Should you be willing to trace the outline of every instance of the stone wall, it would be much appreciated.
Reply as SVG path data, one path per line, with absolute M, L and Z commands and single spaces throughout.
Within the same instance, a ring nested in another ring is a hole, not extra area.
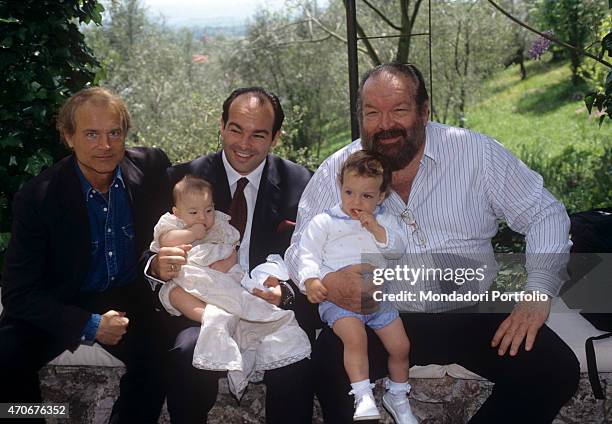
M 119 378 L 123 372 L 123 368 L 48 366 L 41 371 L 43 399 L 50 402 L 68 402 L 70 406 L 70 423 L 81 424 L 91 423 L 96 424 L 106 423 L 117 393 Z M 490 393 L 493 385 L 489 382 L 476 380 L 460 380 L 449 377 L 438 379 L 411 379 L 412 390 L 410 402 L 416 415 L 420 418 L 422 424 L 464 424 L 474 413 Z M 553 424 L 600 424 L 612 422 L 612 373 L 600 374 L 607 397 L 606 401 L 596 400 L 593 396 L 587 376 L 582 376 L 578 393 L 560 412 Z M 264 385 L 251 385 L 239 405 L 230 394 L 225 379 L 220 381 L 219 394 L 216 405 L 209 415 L 209 424 L 247 424 L 264 423 Z M 320 410 L 315 401 L 315 414 L 314 423 L 322 423 Z M 390 424 L 394 422 L 383 410 L 383 419 L 381 423 Z M 383 389 L 379 383 L 375 391 L 379 404 Z M 165 408 L 159 423 L 170 423 Z M 48 423 L 64 423 L 67 421 L 49 420 Z

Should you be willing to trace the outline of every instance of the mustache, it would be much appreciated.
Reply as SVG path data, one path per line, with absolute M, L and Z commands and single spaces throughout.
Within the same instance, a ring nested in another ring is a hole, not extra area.
M 399 137 L 404 137 L 404 139 L 407 135 L 407 131 L 405 129 L 401 128 L 391 128 L 393 129 L 383 130 L 376 133 L 372 136 L 372 141 L 377 142 L 383 139 Z

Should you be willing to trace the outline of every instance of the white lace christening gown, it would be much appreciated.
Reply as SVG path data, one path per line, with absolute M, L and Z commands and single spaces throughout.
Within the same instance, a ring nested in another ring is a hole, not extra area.
M 187 263 L 181 267 L 179 275 L 162 286 L 159 295 L 162 304 L 171 315 L 182 315 L 169 301 L 169 292 L 177 285 L 190 294 L 207 303 L 203 316 L 202 324 L 194 353 L 193 364 L 197 368 L 220 371 L 227 370 L 230 390 L 240 399 L 249 381 L 256 382 L 263 380 L 263 371 L 281 367 L 297 362 L 309 356 L 311 349 L 307 336 L 297 323 L 293 311 L 283 310 L 247 292 L 240 284 L 244 273 L 238 264 L 234 265 L 228 273 L 217 272 L 209 267 L 212 263 L 228 257 L 239 241 L 239 232 L 229 224 L 230 216 L 215 210 L 215 223 L 202 240 L 194 244 L 188 255 Z M 166 231 L 185 228 L 185 224 L 173 214 L 167 213 L 161 217 L 154 230 L 154 239 L 149 249 L 154 252 L 159 252 L 159 239 Z

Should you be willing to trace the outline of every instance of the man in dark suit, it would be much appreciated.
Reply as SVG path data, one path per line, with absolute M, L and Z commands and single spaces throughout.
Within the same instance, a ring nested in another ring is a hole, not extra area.
M 164 399 L 164 390 L 159 370 L 165 343 L 156 331 L 152 292 L 141 276 L 146 257 L 140 257 L 151 241 L 154 224 L 164 208 L 155 194 L 167 184 L 164 174 L 169 162 L 163 150 L 147 148 L 125 149 L 125 139 L 130 126 L 130 117 L 124 102 L 104 88 L 89 88 L 79 92 L 69 99 L 60 111 L 57 125 L 63 140 L 72 153 L 27 183 L 15 197 L 13 226 L 2 278 L 2 301 L 4 308 L 0 321 L 0 402 L 41 402 L 38 375 L 39 369 L 66 349 L 73 351 L 81 344 L 98 343 L 126 364 L 127 370 L 121 381 L 120 395 L 112 411 L 111 422 L 140 423 L 156 422 Z
M 268 153 L 278 140 L 284 114 L 277 96 L 257 87 L 235 90 L 224 103 L 220 129 L 223 148 L 220 152 L 201 157 L 191 162 L 175 166 L 169 170 L 170 182 L 174 184 L 187 174 L 207 179 L 213 185 L 215 208 L 233 216 L 232 224 L 236 225 L 232 212 L 242 192 L 247 208 L 242 240 L 238 253 L 238 261 L 246 271 L 264 262 L 270 253 L 283 254 L 289 244 L 301 194 L 312 174 L 308 169 Z M 173 423 L 203 423 L 216 398 L 218 373 L 196 369 L 191 364 L 200 324 L 182 317 L 169 318 L 175 329 L 176 341 L 170 352 L 171 364 L 168 391 L 168 407 Z M 266 418 L 267 423 L 311 423 L 313 394 L 310 382 L 310 360 L 306 359 L 297 363 L 266 372 L 264 380 L 267 385 Z M 275 286 L 271 292 L 257 291 L 257 295 L 276 305 L 294 310 L 300 326 L 313 338 L 317 312 L 292 282 Z M 163 248 L 151 263 L 151 274 L 165 281 L 177 275 L 181 265 L 185 263 L 185 250 L 178 248 Z

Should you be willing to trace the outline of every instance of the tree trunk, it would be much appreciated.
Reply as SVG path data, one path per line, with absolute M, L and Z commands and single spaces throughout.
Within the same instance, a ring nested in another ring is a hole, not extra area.
M 524 63 L 524 59 L 522 55 L 521 55 L 518 60 L 519 60 L 518 65 L 519 63 L 521 78 L 521 80 L 525 80 L 527 76 L 526 71 L 526 69 Z
M 399 0 L 401 13 L 401 26 L 400 36 L 398 40 L 398 47 L 396 57 L 396 61 L 403 63 L 407 63 L 409 58 L 411 45 L 411 34 L 418 15 L 419 9 L 422 3 L 422 0 L 416 0 L 414 3 L 412 14 L 410 14 L 410 0 Z

